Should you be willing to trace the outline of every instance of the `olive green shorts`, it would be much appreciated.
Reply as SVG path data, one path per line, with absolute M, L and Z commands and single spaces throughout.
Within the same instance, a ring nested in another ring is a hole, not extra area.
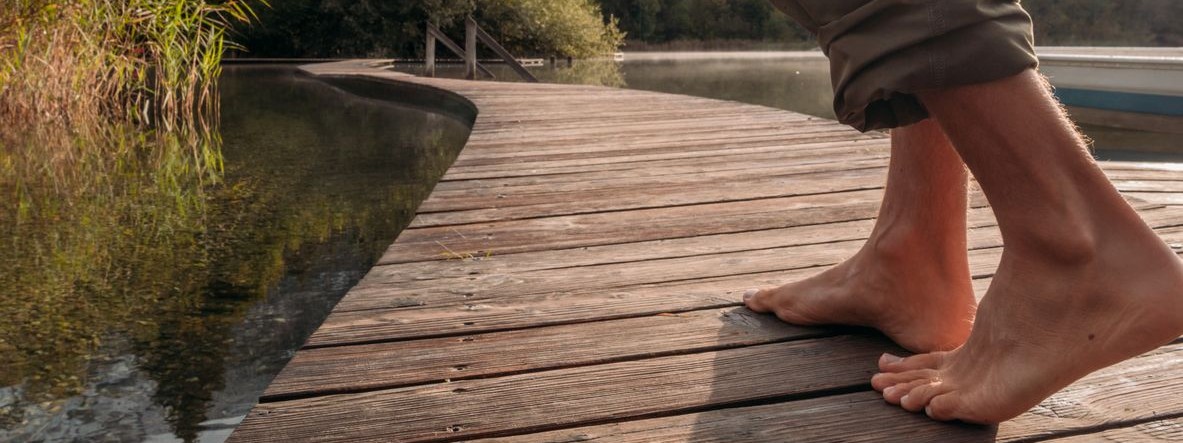
M 772 0 L 773 4 L 815 34 L 823 51 L 830 60 L 835 112 L 840 121 L 862 131 L 908 125 L 927 118 L 928 112 L 916 96 L 915 92 L 991 81 L 1019 73 L 1038 64 L 1034 51 L 1031 19 L 1016 0 Z

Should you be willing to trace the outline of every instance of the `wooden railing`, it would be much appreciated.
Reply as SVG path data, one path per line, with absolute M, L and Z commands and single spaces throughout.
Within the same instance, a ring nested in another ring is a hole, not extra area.
M 475 79 L 478 72 L 490 78 L 495 78 L 494 74 L 477 61 L 476 54 L 476 45 L 478 39 L 494 51 L 498 56 L 520 76 L 528 82 L 538 82 L 537 78 L 531 73 L 511 54 L 491 36 L 479 26 L 470 15 L 465 21 L 466 35 L 464 49 L 449 38 L 432 23 L 427 24 L 426 58 L 425 62 L 427 75 L 431 77 L 435 76 L 436 54 L 437 42 L 442 44 L 465 61 L 465 78 L 471 80 Z

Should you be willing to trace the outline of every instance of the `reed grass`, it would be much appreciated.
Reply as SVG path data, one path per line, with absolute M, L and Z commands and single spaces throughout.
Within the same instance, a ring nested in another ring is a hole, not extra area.
M 255 12 L 245 0 L 208 1 L 198 0 L 8 0 L 0 11 L 0 122 L 25 125 L 56 124 L 71 126 L 87 124 L 98 118 L 117 118 L 171 130 L 177 127 L 205 125 L 217 110 L 216 81 L 220 72 L 220 60 L 227 47 L 226 30 L 234 22 L 250 22 Z

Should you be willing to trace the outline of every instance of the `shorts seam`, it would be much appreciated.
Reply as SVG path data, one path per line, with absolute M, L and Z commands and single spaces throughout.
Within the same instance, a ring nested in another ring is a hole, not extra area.
M 932 38 L 941 38 L 947 31 L 947 23 L 945 15 L 941 8 L 943 4 L 942 0 L 929 0 L 929 21 Z M 945 56 L 930 46 L 928 53 L 931 72 L 933 77 L 933 87 L 939 89 L 946 87 L 946 76 L 947 72 Z

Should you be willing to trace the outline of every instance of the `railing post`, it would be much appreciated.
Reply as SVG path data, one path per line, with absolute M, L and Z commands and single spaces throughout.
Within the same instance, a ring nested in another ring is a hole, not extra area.
M 474 20 L 469 16 L 466 21 L 465 60 L 465 73 L 466 79 L 473 80 L 476 78 L 476 69 L 477 57 L 476 53 L 477 31 L 477 26 Z
M 428 23 L 426 34 L 425 66 L 426 76 L 431 77 L 435 77 L 436 53 L 436 48 L 437 44 L 435 35 L 432 31 L 433 25 Z
M 524 79 L 529 82 L 538 82 L 537 78 L 532 74 L 523 66 L 503 47 L 490 35 L 485 31 L 469 16 L 466 21 L 467 25 L 474 29 L 477 37 L 502 58 L 504 62 L 508 65 Z

